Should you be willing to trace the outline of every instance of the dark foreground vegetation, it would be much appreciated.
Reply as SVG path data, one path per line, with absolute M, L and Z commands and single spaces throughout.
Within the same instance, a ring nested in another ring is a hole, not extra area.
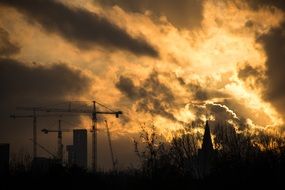
M 24 188 L 55 188 L 61 186 L 68 188 L 73 188 L 78 187 L 82 188 L 113 189 L 181 189 L 202 189 L 207 187 L 224 189 L 270 187 L 270 189 L 281 185 L 281 190 L 284 185 L 285 177 L 285 140 L 280 136 L 276 134 L 271 134 L 260 131 L 237 133 L 233 127 L 217 125 L 211 132 L 214 136 L 212 145 L 214 149 L 207 153 L 203 153 L 205 144 L 203 134 L 189 130 L 185 130 L 179 134 L 170 142 L 166 142 L 158 136 L 154 127 L 147 128 L 142 127 L 141 137 L 141 142 L 135 142 L 135 151 L 140 161 L 141 165 L 139 169 L 131 169 L 122 171 L 102 172 L 93 173 L 74 167 L 63 167 L 57 164 L 53 164 L 44 172 L 23 163 L 26 161 L 16 162 L 10 166 L 10 173 L 1 177 L 0 189 L 6 189 L 20 185 Z

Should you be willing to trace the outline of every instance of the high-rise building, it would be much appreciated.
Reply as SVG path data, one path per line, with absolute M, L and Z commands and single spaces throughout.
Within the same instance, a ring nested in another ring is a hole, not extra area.
M 85 129 L 76 129 L 74 130 L 73 131 L 73 145 L 72 149 L 73 153 L 74 164 L 79 167 L 83 168 L 87 168 L 87 130 Z
M 0 143 L 0 175 L 5 175 L 9 173 L 9 161 L 10 149 L 10 145 L 5 143 Z

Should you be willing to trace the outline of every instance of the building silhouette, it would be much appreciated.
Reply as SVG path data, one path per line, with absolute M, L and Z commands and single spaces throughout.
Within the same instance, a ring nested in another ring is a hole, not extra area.
M 77 129 L 73 130 L 73 146 L 71 147 L 69 152 L 70 156 L 69 158 L 72 160 L 73 165 L 75 165 L 82 168 L 87 168 L 87 130 L 85 129 Z
M 207 154 L 212 153 L 213 151 L 213 145 L 211 137 L 210 128 L 207 120 L 206 123 L 204 133 L 202 146 L 201 151 Z
M 212 141 L 211 137 L 210 128 L 207 120 L 206 122 L 202 144 L 202 148 L 198 150 L 199 171 L 199 176 L 202 178 L 210 173 L 211 170 L 214 157 L 214 150 Z
M 10 145 L 6 143 L 0 143 L 0 176 L 3 175 L 7 175 L 9 172 L 9 165 L 10 149 Z

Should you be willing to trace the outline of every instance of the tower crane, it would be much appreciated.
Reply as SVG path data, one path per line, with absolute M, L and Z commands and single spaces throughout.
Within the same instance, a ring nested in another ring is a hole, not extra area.
M 122 111 L 115 111 L 98 102 L 94 101 L 92 101 L 92 107 L 87 109 L 77 108 L 72 108 L 70 103 L 67 108 L 58 108 L 38 107 L 19 107 L 18 109 L 29 111 L 33 111 L 45 112 L 64 113 L 84 114 L 91 115 L 92 122 L 92 126 L 91 130 L 92 134 L 92 166 L 93 172 L 96 172 L 97 168 L 97 115 L 115 115 L 117 119 L 122 113 Z M 103 107 L 109 111 L 98 111 L 96 107 L 98 105 L 102 107 Z
M 40 117 L 60 117 L 64 116 L 61 114 L 51 115 L 53 114 L 41 115 L 37 114 L 37 110 L 34 108 L 33 108 L 29 111 L 32 111 L 32 114 L 24 115 L 18 115 L 14 114 L 10 115 L 11 118 L 16 119 L 21 118 L 26 119 L 24 118 L 29 118 L 33 119 L 33 141 L 32 139 L 33 145 L 33 158 L 36 158 L 37 156 L 37 118 Z
M 69 131 L 71 130 L 67 129 L 62 130 L 61 127 L 61 120 L 58 120 L 58 128 L 57 130 L 43 129 L 41 131 L 46 134 L 53 132 L 57 132 L 58 136 L 57 154 L 57 156 L 61 163 L 62 163 L 63 159 L 63 150 L 62 135 L 63 132 L 71 132 Z
M 107 133 L 108 141 L 110 152 L 111 157 L 112 161 L 113 170 L 115 171 L 116 167 L 116 160 L 115 160 L 112 146 L 111 137 L 109 129 L 107 120 L 105 120 L 105 124 Z

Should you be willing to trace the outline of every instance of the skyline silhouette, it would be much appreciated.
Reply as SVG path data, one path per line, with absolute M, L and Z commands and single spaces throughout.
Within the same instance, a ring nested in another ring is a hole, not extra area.
M 26 177 L 61 175 L 67 178 L 78 176 L 95 179 L 103 183 L 110 180 L 119 186 L 129 184 L 133 178 L 134 186 L 148 187 L 148 179 L 155 187 L 155 180 L 159 181 L 158 185 L 164 181 L 191 184 L 196 187 L 208 183 L 214 183 L 219 177 L 232 184 L 260 179 L 261 184 L 267 177 L 269 182 L 282 178 L 284 165 L 285 93 L 284 89 L 285 31 L 285 2 L 281 0 L 206 0 L 86 0 L 82 1 L 52 0 L 0 0 L 0 143 L 3 148 L 1 162 L 6 163 L 8 154 L 10 166 L 8 178 L 14 179 L 22 175 Z M 82 138 L 77 138 L 73 130 L 85 131 Z M 8 171 L 4 163 L 2 171 Z

